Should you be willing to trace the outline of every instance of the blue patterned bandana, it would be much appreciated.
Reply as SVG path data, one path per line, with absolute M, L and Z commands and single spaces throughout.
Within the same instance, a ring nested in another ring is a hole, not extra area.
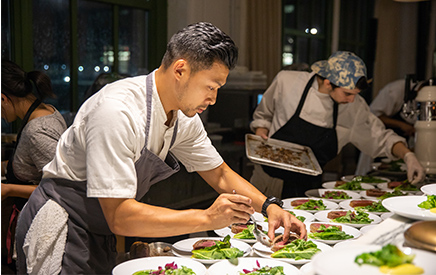
M 338 51 L 331 55 L 328 60 L 318 61 L 314 63 L 311 67 L 312 71 L 323 77 L 327 79 L 332 83 L 337 86 L 348 89 L 355 89 L 356 85 L 358 81 L 361 77 L 366 77 L 366 67 L 364 63 L 358 56 L 351 52 L 342 51 Z

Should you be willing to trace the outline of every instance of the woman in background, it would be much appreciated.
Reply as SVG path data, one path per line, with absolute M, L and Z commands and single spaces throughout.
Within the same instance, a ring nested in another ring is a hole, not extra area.
M 7 264 L 13 265 L 12 260 L 13 241 L 16 219 L 21 209 L 42 178 L 42 168 L 54 157 L 57 143 L 61 135 L 66 129 L 66 124 L 62 116 L 56 108 L 41 101 L 46 98 L 55 96 L 52 90 L 50 78 L 42 72 L 36 71 L 26 72 L 16 64 L 10 61 L 3 60 L 1 66 L 1 117 L 9 123 L 21 118 L 21 126 L 18 132 L 14 152 L 8 162 L 2 162 L 2 176 L 5 171 L 6 183 L 2 183 L 1 188 L 2 203 L 7 198 L 11 198 L 12 212 L 10 216 L 7 234 L 2 234 L 2 267 L 7 256 Z M 6 242 L 7 255 L 3 248 L 4 242 Z M 8 221 L 2 220 L 2 224 Z

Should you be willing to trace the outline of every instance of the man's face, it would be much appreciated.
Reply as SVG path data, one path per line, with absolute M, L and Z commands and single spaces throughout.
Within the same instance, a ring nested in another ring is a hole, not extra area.
M 339 87 L 337 87 L 329 92 L 330 95 L 337 103 L 342 104 L 352 103 L 354 100 L 356 96 L 356 95 L 360 93 L 360 90 L 358 89 L 352 89 L 352 90 Z
M 215 62 L 210 69 L 198 71 L 193 75 L 189 75 L 188 79 L 180 84 L 177 88 L 177 98 L 180 110 L 188 117 L 192 117 L 197 113 L 201 114 L 202 112 L 206 110 L 209 105 L 214 105 L 216 101 L 218 89 L 222 87 L 226 82 L 229 70 L 225 65 Z

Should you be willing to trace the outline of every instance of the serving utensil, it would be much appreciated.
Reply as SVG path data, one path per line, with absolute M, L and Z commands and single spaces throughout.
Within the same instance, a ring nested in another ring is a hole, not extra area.
M 251 214 L 250 216 L 250 220 L 253 222 L 254 226 L 253 233 L 257 241 L 263 244 L 268 247 L 269 247 L 272 245 L 272 241 L 271 240 L 265 233 L 258 229 L 257 224 L 255 219 Z

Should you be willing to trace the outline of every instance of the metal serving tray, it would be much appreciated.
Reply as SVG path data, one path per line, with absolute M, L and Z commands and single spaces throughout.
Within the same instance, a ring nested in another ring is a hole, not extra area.
M 273 167 L 300 173 L 311 175 L 317 175 L 322 174 L 322 170 L 314 154 L 310 147 L 300 145 L 275 139 L 269 138 L 268 140 L 264 140 L 259 136 L 251 134 L 246 134 L 245 137 L 246 155 L 252 162 Z

